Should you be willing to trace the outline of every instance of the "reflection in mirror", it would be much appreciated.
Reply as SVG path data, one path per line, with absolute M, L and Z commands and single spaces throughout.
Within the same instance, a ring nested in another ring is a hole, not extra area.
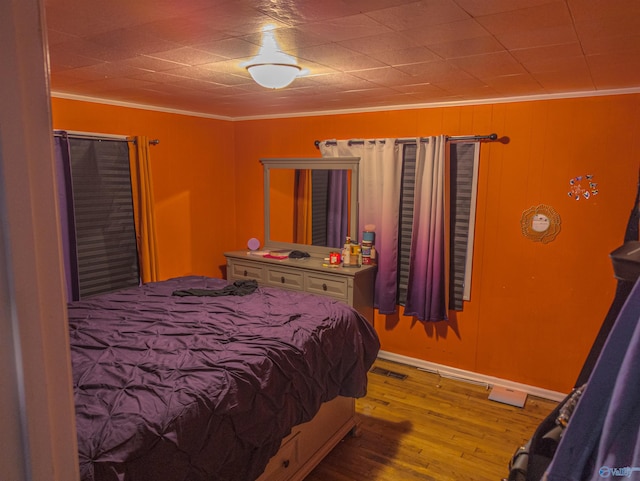
M 347 235 L 357 241 L 358 157 L 337 157 L 312 159 L 298 158 L 260 159 L 264 166 L 265 245 L 266 249 L 297 249 L 320 255 L 324 255 L 343 246 Z
M 278 242 L 291 242 L 299 244 L 340 248 L 349 232 L 349 192 L 350 172 L 346 170 L 277 169 L 271 171 L 270 198 L 270 213 L 271 239 Z

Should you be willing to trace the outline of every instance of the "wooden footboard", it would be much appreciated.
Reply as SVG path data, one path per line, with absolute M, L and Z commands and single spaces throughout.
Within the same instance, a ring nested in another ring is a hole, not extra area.
M 357 421 L 355 411 L 355 402 L 353 398 L 339 397 L 322 405 L 320 410 L 311 421 L 294 427 L 290 435 L 285 438 L 278 453 L 271 459 L 264 472 L 257 481 L 302 481 L 324 457 L 351 431 L 357 427 Z

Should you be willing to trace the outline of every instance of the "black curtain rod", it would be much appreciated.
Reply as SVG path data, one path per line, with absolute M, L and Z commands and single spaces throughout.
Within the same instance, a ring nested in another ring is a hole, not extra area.
M 56 137 L 70 138 L 77 139 L 93 140 L 106 141 L 127 142 L 131 142 L 135 143 L 135 139 L 131 138 L 123 138 L 103 136 L 98 135 L 69 133 L 62 131 L 55 131 L 53 135 Z M 159 139 L 152 139 L 148 141 L 150 145 L 156 145 L 160 143 Z
M 501 141 L 496 133 L 486 135 L 454 136 L 446 136 L 446 140 L 452 142 L 475 141 L 479 142 L 484 141 L 488 142 Z M 416 143 L 416 138 L 403 138 L 401 139 L 396 139 L 396 143 L 402 144 L 409 143 Z M 359 144 L 363 144 L 366 140 L 350 140 L 348 145 Z M 420 137 L 420 142 L 427 142 L 430 140 L 424 137 Z M 317 140 L 314 143 L 318 149 L 321 141 Z M 327 141 L 327 144 L 336 145 L 336 141 Z M 384 139 L 380 142 L 384 143 Z

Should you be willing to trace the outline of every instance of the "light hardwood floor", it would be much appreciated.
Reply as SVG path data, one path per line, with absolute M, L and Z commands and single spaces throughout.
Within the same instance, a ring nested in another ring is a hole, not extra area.
M 378 359 L 373 367 L 407 375 L 405 380 L 370 372 L 367 397 L 357 400 L 356 406 L 361 422 L 358 437 L 347 436 L 305 480 L 308 481 L 499 481 L 507 475 L 508 463 L 514 451 L 530 438 L 539 422 L 557 406 L 555 402 L 529 396 L 524 407 L 520 408 L 488 400 L 489 392 L 485 386 L 449 379 L 408 366 Z

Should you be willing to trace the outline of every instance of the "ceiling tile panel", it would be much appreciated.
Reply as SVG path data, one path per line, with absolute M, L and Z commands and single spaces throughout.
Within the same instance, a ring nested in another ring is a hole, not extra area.
M 139 55 L 134 57 L 122 60 L 121 62 L 123 65 L 127 65 L 151 72 L 160 72 L 178 68 L 185 65 L 183 64 L 145 55 Z
M 68 34 L 75 38 L 81 37 L 107 31 L 113 30 L 115 24 L 105 17 L 99 17 L 90 12 L 75 8 L 71 5 L 72 8 L 64 8 L 65 2 L 51 2 L 47 5 L 45 15 L 48 28 L 60 32 Z
M 398 66 L 410 64 L 442 60 L 439 56 L 431 50 L 426 47 L 410 47 L 412 48 L 394 50 L 381 52 L 375 55 L 375 58 L 388 65 L 393 66 Z
M 594 88 L 594 82 L 592 76 L 592 72 L 584 66 L 582 68 L 578 68 L 571 70 L 561 70 L 550 72 L 543 72 L 536 75 L 536 79 L 546 92 L 553 93 L 580 91 Z
M 202 19 L 200 16 L 195 15 L 193 16 L 181 16 L 145 23 L 140 27 L 148 34 L 157 38 L 162 38 L 182 46 L 195 45 L 202 43 L 208 43 L 230 37 L 230 34 L 224 30 L 214 28 L 208 21 Z
M 180 47 L 172 50 L 157 52 L 148 55 L 149 57 L 163 60 L 189 66 L 198 66 L 223 60 L 225 57 L 218 55 L 199 49 L 187 47 Z
M 50 62 L 51 66 L 50 68 L 51 72 L 57 72 L 103 63 L 103 61 L 92 58 L 79 55 L 64 48 L 57 48 L 56 46 L 52 46 L 49 50 Z
M 392 87 L 399 85 L 418 83 L 412 75 L 392 67 L 382 67 L 384 68 L 379 68 L 355 71 L 352 71 L 351 74 L 356 77 L 361 78 L 373 83 Z
M 472 56 L 476 55 L 500 52 L 504 52 L 505 50 L 501 43 L 497 41 L 494 37 L 486 36 L 454 41 L 430 45 L 430 49 L 441 57 L 447 59 Z
M 100 45 L 109 49 L 122 51 L 127 57 L 131 57 L 141 54 L 147 54 L 165 51 L 181 47 L 178 44 L 149 35 L 134 28 L 125 28 L 85 37 L 87 41 Z
M 516 96 L 531 95 L 532 93 L 539 94 L 546 93 L 542 85 L 534 78 L 526 73 L 520 73 L 522 74 L 508 75 L 503 75 L 485 79 L 485 81 L 490 88 L 498 92 L 499 96 L 507 95 L 510 96 Z
M 584 63 L 581 45 L 576 42 L 574 43 L 539 47 L 523 49 L 512 50 L 511 55 L 516 59 L 530 72 L 536 72 L 554 70 L 568 62 L 570 62 L 574 59 L 582 59 Z
M 390 32 L 379 32 L 369 36 L 337 42 L 342 46 L 348 49 L 362 53 L 372 55 L 376 55 L 382 53 L 404 50 L 416 46 L 420 46 L 420 43 L 414 41 L 411 37 L 399 32 L 392 31 Z
M 487 36 L 491 36 L 487 30 L 475 19 L 468 18 L 463 20 L 415 28 L 404 31 L 405 35 L 418 44 L 428 46 L 461 40 L 477 38 Z
M 361 10 L 356 2 L 352 2 L 345 0 L 302 1 L 296 0 L 280 0 L 276 2 L 256 2 L 256 8 L 264 13 L 269 17 L 290 23 L 292 25 L 304 24 L 328 20 L 358 14 Z
M 628 56 L 640 54 L 640 29 L 626 34 L 615 34 L 595 36 L 585 36 L 581 43 L 585 55 L 610 55 L 614 57 L 620 53 Z
M 369 12 L 367 14 L 382 24 L 386 25 L 396 31 L 401 31 L 428 27 L 434 25 L 453 22 L 467 19 L 471 17 L 453 1 L 445 0 L 424 0 L 426 1 L 408 2 L 402 5 Z
M 341 17 L 320 22 L 309 23 L 305 24 L 304 29 L 322 39 L 326 42 L 338 42 L 351 39 L 355 39 L 380 35 L 393 32 L 390 28 L 381 24 L 370 17 L 362 14 L 345 17 Z
M 259 50 L 259 39 L 256 39 L 257 44 L 242 38 L 236 37 L 203 44 L 199 44 L 197 48 L 227 59 L 248 59 L 256 55 Z
M 539 6 L 515 10 L 481 17 L 477 20 L 508 49 L 532 48 L 540 46 L 575 42 L 577 38 L 570 13 L 565 3 L 558 1 Z
M 407 73 L 416 79 L 422 78 L 429 82 L 438 84 L 451 81 L 455 79 L 466 78 L 471 78 L 471 75 L 455 65 L 449 62 L 443 61 L 435 61 L 433 62 L 428 62 L 412 64 L 402 65 L 396 67 L 397 69 Z
M 525 8 L 540 6 L 549 3 L 550 0 L 456 0 L 457 4 L 472 16 L 477 17 L 518 10 Z
M 587 57 L 587 61 L 589 65 L 595 86 L 599 89 L 607 89 L 624 88 L 630 84 L 637 82 L 640 77 L 640 55 L 631 56 L 627 55 L 622 51 L 617 54 L 607 55 L 595 55 Z
M 507 52 L 498 52 L 494 53 L 452 59 L 451 62 L 459 68 L 480 79 L 484 79 L 503 76 L 525 74 L 524 68 Z

